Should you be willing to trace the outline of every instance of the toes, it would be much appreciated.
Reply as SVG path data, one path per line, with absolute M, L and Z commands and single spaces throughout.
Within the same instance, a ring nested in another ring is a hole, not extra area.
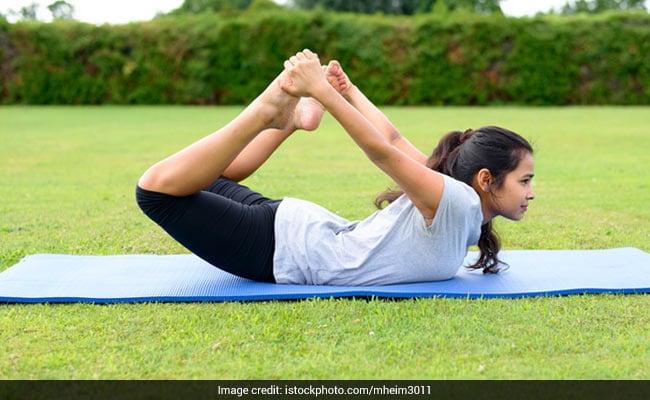
M 328 69 L 334 73 L 336 73 L 340 71 L 341 70 L 340 63 L 336 60 L 331 60 L 328 65 Z

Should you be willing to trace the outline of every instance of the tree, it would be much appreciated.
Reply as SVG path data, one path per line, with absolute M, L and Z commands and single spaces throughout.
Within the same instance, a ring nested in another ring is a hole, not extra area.
M 170 12 L 171 15 L 192 13 L 215 12 L 229 11 L 234 9 L 239 10 L 246 10 L 254 0 L 184 0 L 183 4 L 177 9 Z
M 574 14 L 582 12 L 591 13 L 597 13 L 610 10 L 646 10 L 645 6 L 646 0 L 576 0 L 573 4 L 567 2 L 562 9 L 562 14 Z
M 54 20 L 73 20 L 74 10 L 74 6 L 67 2 L 63 0 L 58 0 L 53 3 L 47 6 L 48 9 L 52 15 Z
M 32 3 L 28 5 L 21 8 L 19 12 L 19 17 L 20 15 L 21 20 L 31 20 L 33 21 L 37 20 L 37 11 L 39 7 L 40 6 L 36 3 Z
M 457 8 L 463 8 L 482 14 L 502 13 L 500 6 L 500 0 L 445 0 L 446 4 L 448 5 L 449 9 L 453 10 Z
M 387 14 L 410 15 L 418 13 L 425 13 L 430 12 L 435 8 L 437 10 L 446 9 L 450 10 L 461 9 L 466 9 L 475 12 L 485 14 L 498 13 L 502 12 L 499 4 L 500 0 L 371 0 L 360 1 L 338 0 L 293 0 L 292 3 L 294 7 L 305 9 L 310 9 L 321 7 L 327 10 L 372 14 L 380 12 Z M 443 1 L 445 4 L 437 4 Z
M 446 0 L 437 0 L 433 6 L 431 12 L 435 14 L 442 15 L 447 14 L 445 13 L 449 12 L 449 8 L 446 3 Z
M 260 11 L 265 11 L 276 10 L 281 8 L 281 6 L 271 0 L 253 0 L 251 4 L 248 6 L 247 10 L 255 12 Z

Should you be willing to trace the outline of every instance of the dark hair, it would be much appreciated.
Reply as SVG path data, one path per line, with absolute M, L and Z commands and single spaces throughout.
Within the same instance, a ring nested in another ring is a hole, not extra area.
M 469 129 L 463 132 L 459 131 L 453 131 L 443 136 L 427 161 L 427 167 L 463 182 L 471 186 L 475 175 L 483 168 L 488 169 L 495 180 L 493 188 L 498 188 L 503 185 L 506 174 L 516 169 L 523 155 L 527 153 L 533 154 L 533 148 L 525 139 L 516 133 L 503 128 L 492 126 L 487 126 L 475 130 Z M 482 268 L 484 273 L 495 273 L 499 271 L 499 265 L 500 261 L 497 256 L 501 246 L 499 238 L 493 228 L 492 221 L 481 226 L 481 233 L 478 243 L 480 254 L 479 259 L 468 268 L 478 269 Z M 377 197 L 374 204 L 381 209 L 384 202 L 390 203 L 404 193 L 400 191 L 388 190 Z

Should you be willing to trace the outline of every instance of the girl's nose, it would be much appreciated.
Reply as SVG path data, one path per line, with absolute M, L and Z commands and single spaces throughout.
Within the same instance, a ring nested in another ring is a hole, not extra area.
M 531 188 L 527 196 L 528 201 L 529 200 L 531 200 L 535 199 L 535 194 L 532 188 Z

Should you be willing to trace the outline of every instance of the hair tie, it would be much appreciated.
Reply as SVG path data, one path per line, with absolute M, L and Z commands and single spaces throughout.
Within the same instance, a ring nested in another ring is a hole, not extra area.
M 473 129 L 469 128 L 468 127 L 461 135 L 459 141 L 460 144 L 462 144 L 473 135 L 474 131 Z

